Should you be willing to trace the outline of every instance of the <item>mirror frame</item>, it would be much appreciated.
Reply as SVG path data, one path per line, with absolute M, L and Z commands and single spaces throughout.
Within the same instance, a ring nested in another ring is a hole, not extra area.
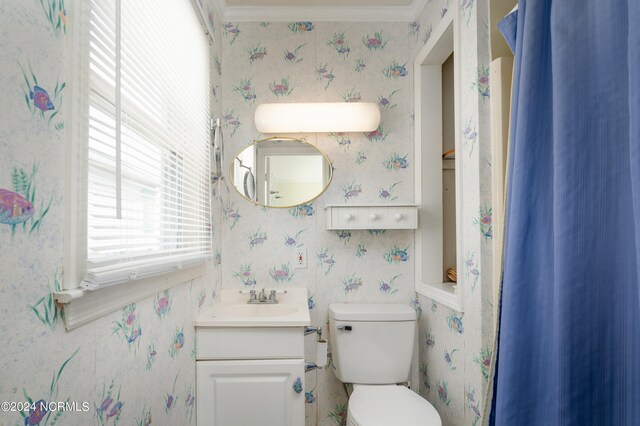
M 332 181 L 334 173 L 332 162 L 326 153 L 318 147 L 301 138 L 273 136 L 272 137 L 256 140 L 238 150 L 231 160 L 229 168 L 229 177 L 232 185 L 237 194 L 241 196 L 241 198 L 257 206 L 265 208 L 284 209 L 288 209 L 312 203 L 327 191 Z M 263 142 L 272 141 L 272 140 L 295 141 L 308 145 L 312 147 L 322 154 L 328 165 L 329 171 L 329 177 L 322 191 L 312 198 L 301 203 L 292 205 L 282 206 L 271 206 L 259 203 L 248 198 L 239 191 L 235 184 L 234 171 L 235 161 L 242 152 L 249 147 Z

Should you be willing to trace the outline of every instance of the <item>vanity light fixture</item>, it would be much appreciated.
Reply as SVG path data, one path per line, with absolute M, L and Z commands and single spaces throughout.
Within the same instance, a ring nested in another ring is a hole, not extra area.
M 264 134 L 273 133 L 314 133 L 337 132 L 371 132 L 378 128 L 380 121 L 380 111 L 377 104 L 366 102 L 338 102 L 336 103 L 272 103 L 260 104 L 256 109 L 254 118 L 256 127 L 259 132 Z

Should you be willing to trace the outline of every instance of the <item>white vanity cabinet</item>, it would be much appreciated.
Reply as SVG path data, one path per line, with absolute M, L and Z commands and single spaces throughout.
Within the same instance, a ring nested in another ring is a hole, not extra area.
M 247 295 L 239 295 L 237 290 L 223 289 L 220 302 L 212 312 L 196 319 L 196 360 L 197 426 L 305 426 L 305 390 L 304 328 L 310 324 L 306 289 L 288 289 L 277 305 L 247 305 Z
M 304 327 L 196 327 L 197 426 L 303 426 L 305 417 L 304 378 L 305 369 L 304 352 Z
M 279 359 L 263 360 L 239 360 L 197 361 L 197 426 L 248 426 L 303 426 L 305 419 L 304 392 L 304 359 Z

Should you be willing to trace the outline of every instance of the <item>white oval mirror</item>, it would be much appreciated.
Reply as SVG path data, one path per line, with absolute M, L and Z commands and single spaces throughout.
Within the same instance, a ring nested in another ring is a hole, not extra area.
M 327 188 L 332 178 L 332 168 L 328 157 L 316 147 L 300 139 L 275 137 L 257 141 L 240 151 L 232 161 L 230 174 L 234 188 L 246 199 L 256 204 L 267 207 L 288 208 L 309 203 L 321 195 Z

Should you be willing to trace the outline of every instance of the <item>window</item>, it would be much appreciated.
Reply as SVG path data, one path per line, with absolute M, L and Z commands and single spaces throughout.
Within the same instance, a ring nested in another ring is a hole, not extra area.
M 79 28 L 74 33 L 74 45 L 81 54 L 76 70 L 78 87 L 74 93 L 73 116 L 78 122 L 72 131 L 77 151 L 76 160 L 78 164 L 76 201 L 77 229 L 72 231 L 80 248 L 76 252 L 75 283 L 64 283 L 67 288 L 79 287 L 94 290 L 183 269 L 202 263 L 210 256 L 211 249 L 209 153 L 210 107 L 209 43 L 190 0 L 92 0 L 78 4 Z

